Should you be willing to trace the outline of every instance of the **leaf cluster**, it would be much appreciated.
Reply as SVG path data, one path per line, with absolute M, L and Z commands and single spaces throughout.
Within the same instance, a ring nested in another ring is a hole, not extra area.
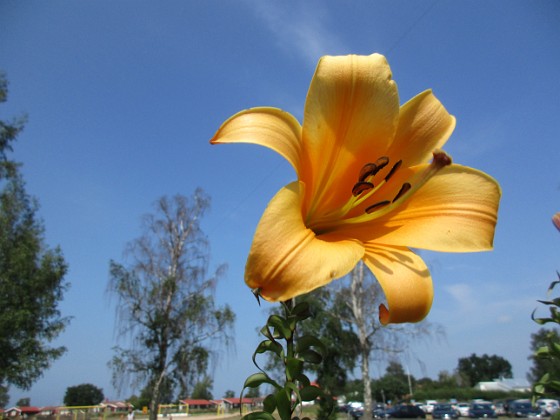
M 0 398 L 4 393 L 5 385 L 15 385 L 21 388 L 28 389 L 56 359 L 67 350 L 63 347 L 52 347 L 48 345 L 64 330 L 70 319 L 61 315 L 58 305 L 69 285 L 64 280 L 67 270 L 67 265 L 59 248 L 50 249 L 45 243 L 44 237 L 45 233 L 42 221 L 37 217 L 38 205 L 37 200 L 25 191 L 25 183 L 19 170 L 20 164 L 10 159 L 8 155 L 13 149 L 12 145 L 24 126 L 25 117 L 11 121 L 0 121 L 0 323 Z M 0 103 L 5 102 L 7 97 L 7 81 L 4 74 L 0 72 Z
M 304 335 L 296 337 L 298 323 L 307 319 L 312 315 L 308 302 L 300 302 L 294 305 L 293 301 L 283 302 L 284 316 L 276 314 L 270 315 L 265 326 L 259 331 L 265 338 L 257 347 L 252 358 L 254 364 L 260 371 L 248 377 L 243 385 L 243 391 L 248 388 L 256 388 L 264 384 L 271 386 L 273 391 L 263 401 L 263 411 L 250 413 L 243 418 L 247 420 L 274 420 L 273 414 L 276 410 L 281 419 L 291 419 L 296 409 L 302 402 L 313 401 L 319 398 L 323 401 L 330 403 L 330 410 L 333 408 L 332 398 L 320 388 L 312 384 L 310 380 L 303 371 L 306 365 L 316 365 L 321 363 L 326 354 L 326 348 L 320 340 L 312 335 Z M 284 367 L 285 373 L 285 383 L 281 384 L 269 376 L 257 363 L 257 357 L 264 354 L 269 354 L 278 359 Z
M 547 333 L 546 344 L 537 349 L 534 355 L 536 359 L 543 359 L 556 364 L 560 364 L 560 343 L 558 339 L 558 335 L 551 331 Z M 560 377 L 558 377 L 551 372 L 546 372 L 533 386 L 534 399 L 552 394 L 556 396 L 560 394 Z M 560 296 L 549 300 L 541 300 L 537 301 L 549 308 L 549 317 L 535 317 L 536 309 L 532 314 L 533 321 L 540 325 L 551 324 L 560 324 Z M 554 288 L 560 283 L 560 273 L 557 273 L 559 280 L 552 282 L 548 289 L 548 294 L 552 293 Z

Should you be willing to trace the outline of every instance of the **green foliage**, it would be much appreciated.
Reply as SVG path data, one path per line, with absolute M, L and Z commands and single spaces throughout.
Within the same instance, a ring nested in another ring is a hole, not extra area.
M 409 394 L 408 378 L 401 364 L 395 361 L 391 361 L 387 367 L 385 375 L 378 380 L 372 382 L 372 386 L 371 386 L 373 398 L 378 401 L 390 401 L 394 402 L 399 401 Z
M 20 388 L 29 389 L 48 367 L 66 351 L 64 347 L 52 347 L 48 345 L 62 332 L 70 320 L 61 316 L 58 306 L 68 285 L 63 279 L 68 268 L 59 248 L 49 249 L 44 242 L 44 227 L 36 215 L 38 205 L 35 199 L 26 193 L 24 181 L 19 172 L 19 164 L 8 159 L 7 152 L 12 151 L 12 144 L 23 127 L 23 120 L 8 122 L 0 121 L 0 309 L 0 386 L 15 385 Z M 4 76 L 0 74 L 0 102 L 5 101 L 7 96 L 7 82 Z
M 558 328 L 541 328 L 535 333 L 531 335 L 531 343 L 530 347 L 533 353 L 529 358 L 532 360 L 533 364 L 530 369 L 528 376 L 529 381 L 532 383 L 538 382 L 547 372 L 554 377 L 560 378 L 560 363 L 552 358 L 539 356 L 539 351 L 541 348 L 545 348 L 554 343 L 560 343 L 560 334 Z M 560 396 L 560 392 L 556 396 Z
M 0 408 L 5 408 L 9 401 L 8 387 L 7 389 L 7 387 L 0 384 Z
M 235 391 L 231 390 L 226 390 L 228 391 L 225 391 L 223 398 L 234 398 L 235 396 Z
M 560 375 L 557 368 L 560 364 L 560 342 L 557 330 L 550 330 L 543 338 L 544 343 L 538 348 L 534 354 L 534 360 L 542 361 L 554 367 L 542 375 L 533 385 L 533 392 L 534 398 L 547 397 L 558 397 L 560 394 Z M 535 317 L 535 311 L 532 315 L 532 319 L 539 325 L 552 324 L 560 325 L 560 297 L 547 300 L 539 300 L 540 303 L 546 306 L 549 310 L 549 317 L 543 317 L 539 318 Z M 548 294 L 551 294 L 556 286 L 560 283 L 560 273 L 557 273 L 559 280 L 552 282 L 548 289 Z
M 16 402 L 16 406 L 21 407 L 29 407 L 30 405 L 31 399 L 28 397 L 24 397 L 26 398 L 21 398 Z
M 80 384 L 82 385 L 72 386 L 67 388 L 63 401 L 66 406 L 89 406 L 96 405 L 102 402 L 104 398 L 103 390 L 91 384 Z
M 178 396 L 183 398 L 191 394 L 194 384 L 204 379 L 212 352 L 211 344 L 220 342 L 228 344 L 235 316 L 229 307 L 217 307 L 214 300 L 215 283 L 226 268 L 221 265 L 212 276 L 208 276 L 209 255 L 207 239 L 200 225 L 202 217 L 209 207 L 210 199 L 202 190 L 197 189 L 192 197 L 176 196 L 171 198 L 163 197 L 156 202 L 156 212 L 144 217 L 144 234 L 129 244 L 126 255 L 132 263 L 125 265 L 111 261 L 109 291 L 118 297 L 117 307 L 120 323 L 119 336 L 130 339 L 126 347 L 116 347 L 114 356 L 110 364 L 113 369 L 113 383 L 118 388 L 131 383 L 140 388 L 149 388 L 150 402 L 150 418 L 156 419 L 158 404 L 172 402 Z
M 325 287 L 316 290 L 302 297 L 309 305 L 312 316 L 300 325 L 301 334 L 320 338 L 327 350 L 324 355 L 322 363 L 310 365 L 309 370 L 316 373 L 317 382 L 321 388 L 333 395 L 340 395 L 345 388 L 349 372 L 353 371 L 359 356 L 359 340 L 356 334 L 343 322 L 341 315 L 348 307 L 338 298 L 338 294 L 332 289 Z
M 267 323 L 260 332 L 266 339 L 259 344 L 253 355 L 253 363 L 260 371 L 247 378 L 243 386 L 243 392 L 248 388 L 257 388 L 264 384 L 272 387 L 272 392 L 263 400 L 264 410 L 259 412 L 253 412 L 243 417 L 247 420 L 260 419 L 274 419 L 273 413 L 277 412 L 278 417 L 283 420 L 291 419 L 297 407 L 304 401 L 313 401 L 319 398 L 329 405 L 328 412 L 332 412 L 334 407 L 332 397 L 320 388 L 312 384 L 304 372 L 306 365 L 321 363 L 326 353 L 326 348 L 322 342 L 315 337 L 309 335 L 297 336 L 296 332 L 298 324 L 311 316 L 310 308 L 308 302 L 300 302 L 294 305 L 293 301 L 283 302 L 284 315 L 273 314 L 269 316 Z M 257 363 L 257 357 L 266 354 L 278 359 L 285 368 L 285 380 L 283 384 L 271 378 Z
M 486 354 L 479 356 L 473 353 L 471 356 L 459 359 L 457 370 L 460 376 L 466 378 L 469 386 L 473 386 L 482 381 L 492 381 L 493 379 L 503 377 L 508 378 L 512 378 L 512 369 L 511 365 L 507 360 L 500 356 L 494 355 L 490 356 Z
M 202 381 L 196 383 L 190 398 L 195 399 L 199 399 L 212 400 L 213 396 L 211 391 L 213 386 L 213 382 L 210 377 L 206 376 Z

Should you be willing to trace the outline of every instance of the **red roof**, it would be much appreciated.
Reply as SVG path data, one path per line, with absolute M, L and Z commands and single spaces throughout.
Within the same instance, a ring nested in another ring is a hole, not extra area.
M 217 404 L 215 402 L 204 399 L 183 399 L 185 400 L 181 400 L 181 402 L 190 405 L 213 405 Z
M 253 399 L 249 398 L 243 398 L 241 401 L 240 398 L 225 398 L 222 400 L 230 404 L 241 404 L 239 403 L 246 404 L 251 404 L 253 403 Z

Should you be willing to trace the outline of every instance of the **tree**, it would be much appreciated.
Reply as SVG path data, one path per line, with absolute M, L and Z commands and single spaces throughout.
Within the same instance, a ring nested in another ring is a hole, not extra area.
M 133 378 L 133 385 L 150 387 L 150 419 L 156 420 L 162 390 L 166 382 L 181 396 L 189 395 L 194 383 L 205 377 L 213 343 L 221 342 L 227 344 L 231 340 L 230 333 L 235 316 L 228 306 L 217 308 L 213 296 L 217 279 L 226 269 L 222 264 L 211 277 L 207 278 L 209 255 L 207 240 L 200 226 L 200 220 L 209 207 L 209 197 L 198 188 L 191 198 L 178 195 L 172 198 L 163 197 L 157 201 L 155 214 L 147 215 L 144 219 L 142 236 L 128 244 L 125 255 L 129 260 L 128 267 L 111 260 L 108 292 L 118 297 L 119 332 L 121 337 L 130 337 L 127 347 L 115 347 L 115 355 L 110 363 L 113 369 L 113 384 L 122 389 L 125 378 Z
M 103 390 L 91 384 L 86 383 L 80 385 L 68 387 L 65 394 L 63 401 L 66 406 L 91 406 L 96 405 L 102 402 L 104 398 Z
M 378 308 L 384 295 L 379 284 L 370 273 L 365 271 L 363 262 L 360 262 L 350 273 L 350 286 L 341 288 L 339 295 L 340 299 L 347 306 L 347 310 L 339 314 L 345 321 L 351 324 L 358 337 L 359 347 L 359 356 L 364 393 L 364 413 L 363 420 L 371 420 L 373 406 L 369 363 L 372 358 L 376 357 L 382 360 L 388 357 L 395 358 L 397 354 L 403 353 L 408 348 L 410 341 L 429 338 L 434 334 L 443 335 L 443 331 L 439 327 L 435 327 L 426 321 L 416 324 L 383 326 L 378 321 Z M 393 378 L 386 381 L 394 382 Z
M 6 390 L 10 384 L 27 390 L 58 357 L 66 351 L 64 347 L 53 347 L 49 345 L 67 326 L 69 318 L 61 316 L 58 306 L 68 285 L 63 279 L 68 268 L 59 248 L 51 249 L 45 244 L 43 223 L 36 216 L 38 205 L 36 200 L 26 193 L 23 179 L 19 172 L 20 164 L 9 159 L 8 153 L 12 151 L 12 144 L 23 128 L 25 118 L 10 122 L 0 121 L 0 326 L 0 387 Z M 0 73 L 0 103 L 7 99 L 7 82 L 4 75 Z
M 5 408 L 6 406 L 9 402 L 9 398 L 8 389 L 7 387 L 0 384 L 0 408 Z
M 25 398 L 21 398 L 16 402 L 16 406 L 21 407 L 26 407 L 30 406 L 30 401 L 31 401 L 29 397 L 23 397 Z
M 193 391 L 190 398 L 195 399 L 212 400 L 213 396 L 211 391 L 213 387 L 213 382 L 210 377 L 206 376 L 202 381 L 196 383 L 194 387 Z
M 505 359 L 500 356 L 494 355 L 490 356 L 486 354 L 479 356 L 473 353 L 471 356 L 459 359 L 458 364 L 457 371 L 459 375 L 467 380 L 469 386 L 473 386 L 482 381 L 490 381 L 499 377 L 512 378 L 512 368 L 510 363 Z
M 234 398 L 235 396 L 235 392 L 232 390 L 228 390 L 226 391 L 225 391 L 223 399 L 224 398 Z
M 342 395 L 346 387 L 349 372 L 354 371 L 356 359 L 359 355 L 359 345 L 357 336 L 344 321 L 340 314 L 346 309 L 338 298 L 334 289 L 329 287 L 322 287 L 302 297 L 304 301 L 308 303 L 313 316 L 299 325 L 299 336 L 311 335 L 319 338 L 327 350 L 322 359 L 321 363 L 308 365 L 317 375 L 316 382 L 326 393 L 333 396 Z M 336 418 L 336 412 L 331 412 L 332 406 L 323 397 L 319 401 L 318 417 L 323 419 Z

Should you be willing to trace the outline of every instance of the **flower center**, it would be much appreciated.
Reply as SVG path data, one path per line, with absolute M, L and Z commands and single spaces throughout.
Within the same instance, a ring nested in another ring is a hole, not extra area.
M 361 168 L 357 181 L 352 188 L 352 194 L 347 203 L 337 210 L 324 215 L 320 218 L 309 223 L 308 227 L 318 234 L 331 231 L 337 227 L 347 224 L 353 224 L 367 222 L 385 215 L 400 205 L 417 191 L 423 185 L 442 168 L 452 163 L 451 157 L 441 150 L 434 150 L 433 155 L 433 160 L 424 170 L 402 184 L 397 193 L 390 199 L 386 199 L 376 202 L 369 199 L 383 186 L 387 184 L 402 165 L 402 159 L 396 162 L 382 179 L 378 179 L 374 184 L 374 179 L 380 171 L 390 164 L 389 157 L 382 156 L 373 163 L 368 163 Z M 352 211 L 367 201 L 373 203 L 366 206 L 362 214 L 357 215 Z

